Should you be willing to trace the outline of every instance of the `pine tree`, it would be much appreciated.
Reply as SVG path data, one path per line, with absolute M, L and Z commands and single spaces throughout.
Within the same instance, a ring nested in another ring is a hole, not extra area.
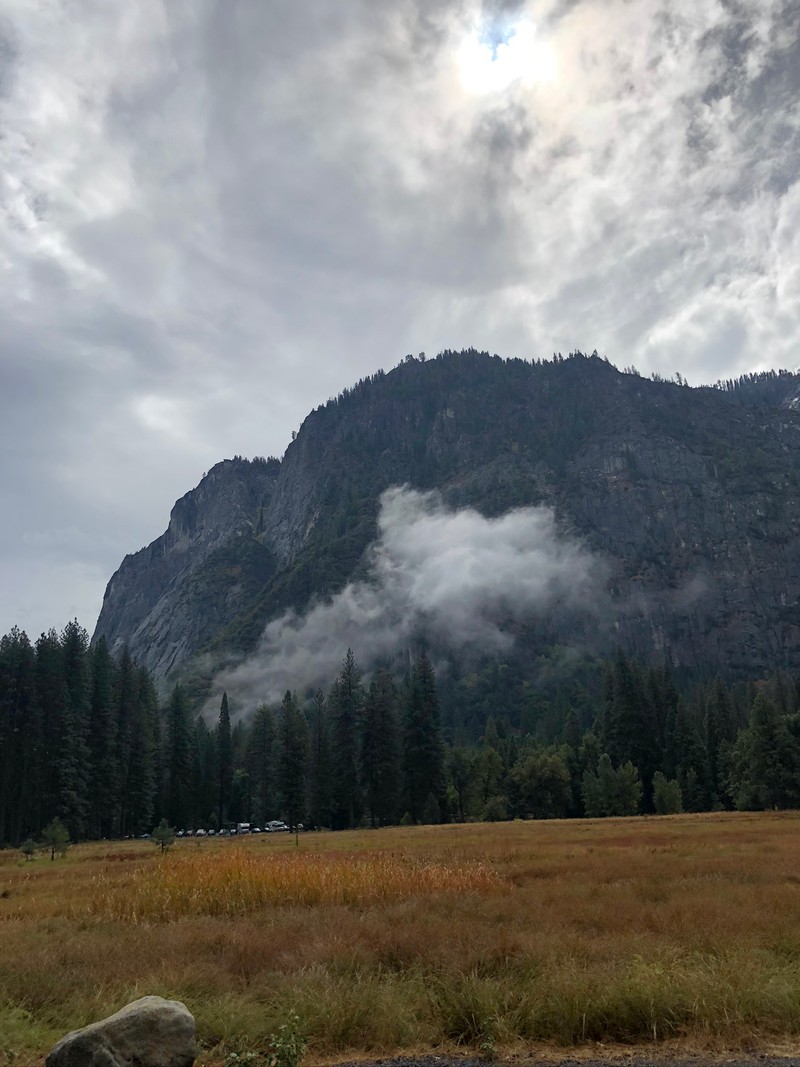
M 641 669 L 637 663 L 628 660 L 623 651 L 619 648 L 610 675 L 605 677 L 605 715 L 603 729 L 603 744 L 614 765 L 620 766 L 630 760 L 643 775 L 646 785 L 644 796 L 645 810 L 652 811 L 652 777 L 659 764 L 657 744 L 656 714 L 649 700 Z
M 116 802 L 116 822 L 118 833 L 124 836 L 132 831 L 129 825 L 130 794 L 134 784 L 132 774 L 131 759 L 137 696 L 136 669 L 129 651 L 125 646 L 118 659 L 115 689 L 116 749 L 116 786 L 113 798 Z
M 471 807 L 470 802 L 477 791 L 477 768 L 478 752 L 474 749 L 462 746 L 455 746 L 447 752 L 447 767 L 456 801 L 458 821 L 463 823 Z
M 676 779 L 680 785 L 684 810 L 692 813 L 709 809 L 710 803 L 705 786 L 705 751 L 696 718 L 683 699 L 679 699 L 669 716 L 665 745 L 665 757 L 662 763 L 663 772 L 668 779 Z
M 223 691 L 216 733 L 216 745 L 218 765 L 218 810 L 220 827 L 224 824 L 230 799 L 233 773 L 233 754 L 230 718 L 227 693 Z
M 213 821 L 219 829 L 223 824 L 217 818 L 219 798 L 217 739 L 209 730 L 202 716 L 198 716 L 195 720 L 191 734 L 190 763 L 189 804 L 187 814 L 187 823 L 193 827 L 204 827 Z
M 363 808 L 363 802 L 358 772 L 359 756 L 359 738 L 364 700 L 364 695 L 361 672 L 355 662 L 352 650 L 348 649 L 340 675 L 331 689 L 328 700 L 332 721 L 331 737 L 332 775 L 332 813 L 331 824 L 334 829 L 351 828 L 358 825 Z
M 172 691 L 166 711 L 167 731 L 165 804 L 167 821 L 172 825 L 186 828 L 190 802 L 191 768 L 191 733 L 189 724 L 187 702 L 182 688 L 177 684 Z
M 399 770 L 399 743 L 397 719 L 398 694 L 393 679 L 387 671 L 379 670 L 373 676 L 364 707 L 361 753 L 361 775 L 367 812 L 373 827 L 396 823 L 399 816 L 400 779 Z
M 70 836 L 67 828 L 57 816 L 46 826 L 42 832 L 42 841 L 44 846 L 50 853 L 51 862 L 55 860 L 56 855 L 64 855 L 69 847 L 70 841 Z
M 158 825 L 152 832 L 152 840 L 155 845 L 158 846 L 162 854 L 170 849 L 175 839 L 174 829 L 168 825 L 166 819 L 162 819 Z
M 31 733 L 32 719 L 36 712 L 35 691 L 35 655 L 26 634 L 15 627 L 9 634 L 0 639 L 0 845 L 8 843 L 17 844 L 30 829 L 30 776 L 35 764 L 36 735 Z
M 565 744 L 577 755 L 581 740 L 581 733 L 580 726 L 577 715 L 574 708 L 570 707 L 564 722 L 562 737 Z
M 732 711 L 728 694 L 722 680 L 718 677 L 713 684 L 705 708 L 703 739 L 704 743 L 706 792 L 711 807 L 729 800 L 723 764 L 726 747 L 733 743 L 735 734 Z
M 324 694 L 319 689 L 315 694 L 312 704 L 311 711 L 309 760 L 309 817 L 312 827 L 326 827 L 331 825 L 332 797 L 332 778 L 331 749 Z
M 305 819 L 308 746 L 308 730 L 306 721 L 292 693 L 287 691 L 282 702 L 278 725 L 278 764 L 280 785 L 283 802 L 284 816 L 289 826 L 295 829 Z
M 158 698 L 153 681 L 146 669 L 140 666 L 136 673 L 136 704 L 130 742 L 129 783 L 127 791 L 126 822 L 132 833 L 141 834 L 153 823 L 157 791 L 158 713 Z
M 275 780 L 276 776 L 274 742 L 274 725 L 271 712 L 267 704 L 262 704 L 257 708 L 250 726 L 246 744 L 245 766 L 249 773 L 254 793 L 254 811 L 257 822 L 263 826 L 269 821 L 277 816 L 278 809 Z
M 800 752 L 777 705 L 760 691 L 753 702 L 749 726 L 739 734 L 732 756 L 732 773 L 730 777 L 730 787 L 737 808 L 747 810 L 762 810 L 795 806 L 800 802 Z
M 57 771 L 57 812 L 73 840 L 78 840 L 86 834 L 89 805 L 90 753 L 88 743 L 88 732 L 90 708 L 90 675 L 89 640 L 87 632 L 74 620 L 65 627 L 61 637 L 63 656 L 63 677 L 61 730 L 58 742 Z
M 598 760 L 596 770 L 587 767 L 584 772 L 582 790 L 585 814 L 590 818 L 610 816 L 626 816 L 638 814 L 642 798 L 642 786 L 638 770 L 629 760 L 615 769 L 608 753 L 603 752 Z
M 654 775 L 653 784 L 653 790 L 654 804 L 656 813 L 661 815 L 666 814 L 680 813 L 683 809 L 682 791 L 676 779 L 669 780 L 659 771 Z
M 115 716 L 114 693 L 116 668 L 107 646 L 106 640 L 103 636 L 91 652 L 91 692 L 89 734 L 89 746 L 91 757 L 89 799 L 90 803 L 89 826 L 91 834 L 99 838 L 109 837 L 114 833 L 119 784 L 119 769 L 117 757 L 117 724 Z
M 231 822 L 251 822 L 253 808 L 251 780 L 247 771 L 241 767 L 237 767 L 233 775 L 229 808 L 229 818 Z
M 630 761 L 626 761 L 622 766 L 617 769 L 616 810 L 612 813 L 622 816 L 632 816 L 638 814 L 641 809 L 643 794 L 642 783 L 638 768 Z
M 40 636 L 35 645 L 35 683 L 36 699 L 37 747 L 34 758 L 35 764 L 32 774 L 33 801 L 32 806 L 32 823 L 37 830 L 48 823 L 56 815 L 57 801 L 57 771 L 58 741 L 62 734 L 63 649 L 58 635 L 52 627 L 47 633 Z
M 439 805 L 440 819 L 446 818 L 446 799 L 444 769 L 444 748 L 440 724 L 438 699 L 434 672 L 427 654 L 423 649 L 413 665 L 407 696 L 407 705 L 403 736 L 403 760 L 405 803 L 412 822 L 420 822 L 429 796 L 433 796 Z

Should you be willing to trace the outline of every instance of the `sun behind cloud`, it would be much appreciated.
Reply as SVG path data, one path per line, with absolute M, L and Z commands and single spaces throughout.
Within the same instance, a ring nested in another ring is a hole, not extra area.
M 557 63 L 552 48 L 538 38 L 536 25 L 527 18 L 503 27 L 492 24 L 477 26 L 463 39 L 458 51 L 458 64 L 463 87 L 470 93 L 477 95 L 500 93 L 517 84 L 527 85 L 554 81 L 557 76 Z

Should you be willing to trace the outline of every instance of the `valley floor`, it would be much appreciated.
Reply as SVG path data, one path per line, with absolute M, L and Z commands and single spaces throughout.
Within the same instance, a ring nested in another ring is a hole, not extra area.
M 223 1063 L 230 1052 L 265 1051 L 281 1025 L 308 1040 L 307 1064 L 404 1055 L 449 1067 L 449 1057 L 592 1062 L 765 1062 L 760 1053 L 792 1057 L 800 1044 L 800 812 L 782 812 L 443 826 L 300 836 L 264 835 L 247 839 L 180 841 L 163 857 L 148 840 L 73 846 L 63 859 L 26 861 L 17 852 L 0 852 L 0 1055 L 19 1065 L 38 1060 L 60 1036 L 149 992 L 184 1001 L 196 1017 L 205 1063 Z

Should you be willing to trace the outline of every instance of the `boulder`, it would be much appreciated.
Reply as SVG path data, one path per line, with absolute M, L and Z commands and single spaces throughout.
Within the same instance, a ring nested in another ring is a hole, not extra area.
M 46 1058 L 46 1067 L 191 1067 L 196 1054 L 195 1023 L 193 1016 L 183 1003 L 154 996 L 146 996 L 129 1004 L 108 1018 L 68 1034 L 57 1043 Z

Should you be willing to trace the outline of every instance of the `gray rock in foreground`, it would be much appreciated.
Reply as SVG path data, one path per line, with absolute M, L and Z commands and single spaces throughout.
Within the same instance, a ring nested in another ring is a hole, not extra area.
M 191 1067 L 196 1054 L 195 1019 L 183 1003 L 154 996 L 147 996 L 131 1003 L 108 1018 L 68 1034 L 57 1043 L 46 1058 L 46 1067 Z

